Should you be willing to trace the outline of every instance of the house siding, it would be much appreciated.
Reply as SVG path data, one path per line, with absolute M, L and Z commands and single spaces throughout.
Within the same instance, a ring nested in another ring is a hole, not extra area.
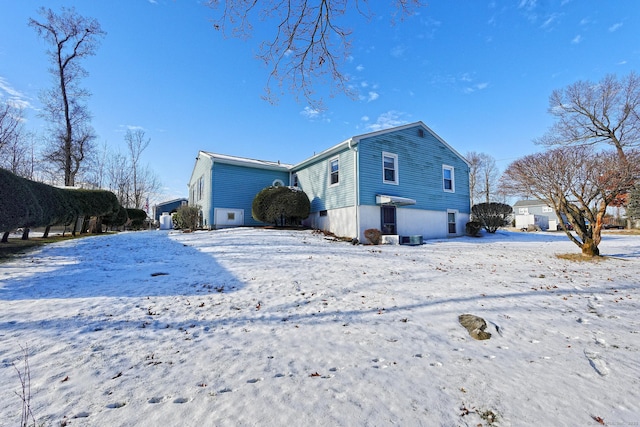
M 339 209 L 355 205 L 354 159 L 354 152 L 347 147 L 340 151 L 319 159 L 317 161 L 298 170 L 294 169 L 292 172 L 297 174 L 298 178 L 299 186 L 307 195 L 311 203 L 311 212 L 313 213 L 325 210 Z M 330 185 L 329 161 L 337 157 L 339 160 L 339 183 L 336 185 Z
M 257 193 L 266 187 L 270 187 L 277 178 L 287 186 L 289 182 L 289 171 L 278 171 L 233 165 L 214 161 L 212 180 L 212 201 L 208 224 L 215 228 L 214 213 L 214 208 L 239 209 L 244 209 L 244 225 L 265 225 L 253 219 L 251 213 L 253 200 Z
M 452 208 L 464 214 L 470 214 L 469 189 L 469 168 L 466 162 L 433 135 L 420 126 L 416 126 L 399 131 L 361 139 L 358 148 L 360 152 L 360 205 L 374 205 L 376 195 L 381 194 L 416 199 L 416 205 L 403 207 L 403 209 L 420 209 L 434 211 L 445 211 Z M 398 156 L 397 172 L 399 185 L 383 183 L 382 152 L 392 153 Z M 454 174 L 455 192 L 443 191 L 442 165 L 454 166 Z M 423 129 L 423 137 L 419 133 L 419 129 Z
M 201 210 L 203 221 L 203 226 L 206 221 L 207 227 L 211 222 L 211 215 L 210 217 L 212 195 L 211 192 L 211 177 L 212 159 L 208 156 L 200 153 L 197 158 L 191 178 L 189 182 L 189 193 L 188 202 L 189 206 L 198 206 Z M 198 190 L 197 192 L 198 181 L 202 176 L 204 179 L 204 187 L 201 198 L 198 198 Z

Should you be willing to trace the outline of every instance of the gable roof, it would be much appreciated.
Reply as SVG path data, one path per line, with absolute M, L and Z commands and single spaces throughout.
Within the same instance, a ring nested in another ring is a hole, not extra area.
M 162 206 L 167 205 L 178 202 L 187 201 L 189 200 L 186 198 L 176 198 L 178 199 L 174 199 L 167 201 L 161 202 L 156 204 L 156 206 Z
M 550 203 L 541 201 L 539 200 L 521 200 L 516 202 L 513 206 L 514 207 L 519 207 L 540 206 L 547 206 L 551 207 L 552 206 Z
M 220 163 L 257 168 L 261 169 L 280 170 L 288 171 L 293 165 L 282 163 L 279 161 L 270 161 L 246 158 L 222 154 L 203 151 L 199 153 L 209 157 L 216 163 Z
M 470 164 L 465 158 L 438 135 L 421 121 L 412 123 L 358 135 L 352 137 L 296 164 L 293 167 L 293 169 L 298 169 L 323 158 L 331 156 L 347 147 L 355 146 L 363 139 L 400 131 L 417 126 L 421 127 L 432 135 L 441 143 L 468 165 Z

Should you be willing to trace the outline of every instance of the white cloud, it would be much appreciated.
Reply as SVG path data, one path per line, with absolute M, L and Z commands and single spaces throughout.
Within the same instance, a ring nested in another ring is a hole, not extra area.
M 138 130 L 147 132 L 146 131 L 146 129 L 144 127 L 136 125 L 119 125 L 117 130 L 116 132 L 134 131 L 138 131 Z
M 465 92 L 463 93 L 471 93 L 482 90 L 486 89 L 489 85 L 489 83 L 487 82 L 481 82 L 483 83 L 478 83 L 471 86 L 466 87 L 463 91 Z
M 320 110 L 311 108 L 312 107 L 307 106 L 299 113 L 302 115 L 307 118 L 312 120 L 318 118 L 321 114 Z
M 362 117 L 361 120 L 367 122 L 371 119 L 369 117 L 365 115 L 365 116 Z
M 360 72 L 364 70 L 365 69 L 363 65 L 361 65 L 361 64 L 357 66 L 356 69 L 356 70 Z
M 549 29 L 553 27 L 558 21 L 561 16 L 561 14 L 559 14 L 555 13 L 551 15 L 541 24 L 540 28 L 545 29 Z
M 12 87 L 6 79 L 0 76 L 0 99 L 5 99 L 4 103 L 6 102 L 18 108 L 24 109 L 28 108 L 32 108 L 32 106 L 28 99 L 24 94 Z
M 376 92 L 370 91 L 368 94 L 367 101 L 369 102 L 374 101 L 379 98 L 379 94 Z
M 579 44 L 582 40 L 582 36 L 580 35 L 578 35 L 574 37 L 571 42 L 573 44 Z
M 404 54 L 407 50 L 407 47 L 402 45 L 397 45 L 399 46 L 394 46 L 391 50 L 391 55 L 396 58 L 400 58 L 404 56 Z
M 473 80 L 471 74 L 469 73 L 464 73 L 460 76 L 460 80 L 464 82 L 470 82 Z
M 368 124 L 365 128 L 369 131 L 377 131 L 394 127 L 403 125 L 408 123 L 408 121 L 402 118 L 407 114 L 393 110 L 392 110 L 379 115 L 375 123 Z
M 614 32 L 616 31 L 623 26 L 623 23 L 620 22 L 615 24 L 610 27 L 609 27 L 608 31 L 610 32 Z
M 531 10 L 535 8 L 537 4 L 537 0 L 521 0 L 518 6 L 518 8 L 529 10 Z

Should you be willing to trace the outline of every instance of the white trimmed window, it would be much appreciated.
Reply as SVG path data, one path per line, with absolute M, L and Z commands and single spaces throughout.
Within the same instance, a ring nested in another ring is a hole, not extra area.
M 449 210 L 447 211 L 448 233 L 451 234 L 456 234 L 457 232 L 457 211 L 453 210 Z
M 336 157 L 330 160 L 329 163 L 330 185 L 335 185 L 339 184 L 339 159 L 340 158 Z
M 553 212 L 553 209 L 551 207 L 547 206 L 546 206 L 542 208 L 542 212 L 545 213 L 549 213 Z
M 382 154 L 383 180 L 383 182 L 387 184 L 399 184 L 398 175 L 398 156 L 395 154 L 384 152 Z
M 443 170 L 443 190 L 446 192 L 455 192 L 454 166 L 443 165 L 442 172 Z
M 202 176 L 198 179 L 197 192 L 197 199 L 198 201 L 202 200 L 202 199 L 204 195 L 204 176 Z

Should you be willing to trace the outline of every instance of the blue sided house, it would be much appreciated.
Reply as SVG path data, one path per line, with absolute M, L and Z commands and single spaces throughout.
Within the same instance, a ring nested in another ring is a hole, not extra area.
M 202 211 L 202 227 L 213 228 L 248 225 L 264 225 L 251 218 L 251 207 L 253 199 L 260 190 L 270 185 L 286 185 L 298 187 L 306 193 L 311 203 L 311 213 L 304 225 L 330 232 L 342 237 L 356 238 L 365 242 L 364 231 L 371 228 L 379 229 L 390 241 L 416 238 L 423 239 L 462 236 L 470 215 L 469 164 L 463 157 L 422 122 L 409 124 L 353 137 L 295 165 L 236 157 L 200 151 L 189 183 L 189 205 L 199 205 Z

